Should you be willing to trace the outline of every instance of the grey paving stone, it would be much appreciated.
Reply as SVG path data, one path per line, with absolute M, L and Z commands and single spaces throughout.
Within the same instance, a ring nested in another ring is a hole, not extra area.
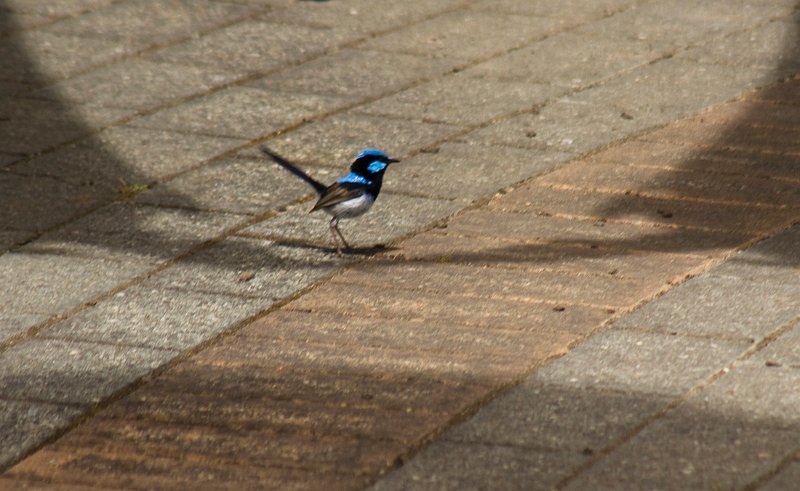
M 173 358 L 177 353 L 172 351 L 45 339 L 30 339 L 15 345 L 0 354 L 0 384 L 3 388 L 4 397 L 10 399 L 84 405 L 89 406 L 138 379 Z
M 439 219 L 446 217 L 463 207 L 463 203 L 443 200 L 437 200 L 384 193 L 379 196 L 376 203 L 368 213 L 360 217 L 340 222 L 339 227 L 349 244 L 355 248 L 370 248 L 397 239 Z M 333 247 L 329 226 L 330 216 L 322 212 L 308 213 L 312 202 L 292 207 L 272 218 L 262 221 L 243 230 L 244 234 L 253 234 L 280 241 L 285 240 L 323 247 Z
M 255 20 L 251 19 L 236 23 L 186 42 L 167 47 L 149 56 L 154 60 L 208 67 L 241 74 L 262 72 L 290 65 L 313 57 L 348 39 L 345 30 L 324 29 Z
M 580 92 L 570 98 L 574 102 L 609 106 L 618 114 L 627 112 L 640 130 L 672 121 L 734 97 L 745 91 L 775 80 L 775 76 L 761 68 L 755 67 L 748 69 L 723 65 L 702 65 L 685 60 L 665 59 Z
M 71 421 L 82 413 L 84 409 L 70 406 L 33 402 L 0 400 L 0 468 L 4 468 L 21 457 L 30 449 L 40 444 L 48 438 L 55 432 L 67 426 Z
M 87 257 L 113 259 L 126 263 L 143 263 L 151 266 L 169 260 L 214 237 L 241 221 L 241 217 L 235 215 L 122 204 L 115 204 L 96 211 L 54 232 L 49 233 L 24 247 L 23 251 L 57 254 L 69 254 Z
M 43 231 L 65 222 L 94 208 L 107 199 L 108 195 L 91 188 L 62 182 L 53 178 L 41 177 L 21 176 L 3 172 L 0 176 L 0 204 L 0 228 L 32 232 Z M 44 195 L 48 199 L 41 199 Z
M 117 59 L 134 51 L 131 47 L 108 42 L 103 39 L 54 34 L 48 30 L 22 30 L 13 38 L 15 42 L 5 42 L 0 45 L 0 78 L 28 83 L 37 87 L 76 74 L 91 67 Z
M 735 368 L 691 399 L 652 424 L 573 481 L 567 489 L 610 488 L 641 489 L 738 489 L 757 478 L 766 469 L 774 468 L 784 457 L 795 450 L 800 432 L 800 419 L 796 410 L 798 400 L 795 389 L 800 381 L 800 371 L 772 368 L 746 363 Z
M 752 359 L 754 363 L 762 363 L 766 366 L 788 366 L 796 369 L 800 367 L 800 326 L 796 324 L 776 339 L 772 340 L 767 346 L 754 355 Z
M 309 26 L 324 29 L 342 30 L 348 32 L 353 39 L 386 31 L 408 25 L 451 9 L 463 3 L 463 0 L 442 0 L 435 2 L 416 0 L 399 3 L 391 2 L 383 3 L 378 6 L 370 0 L 350 0 L 346 2 L 294 2 L 289 8 L 269 10 L 263 17 L 272 22 Z
M 224 159 L 188 172 L 174 179 L 158 185 L 136 196 L 137 201 L 162 205 L 177 206 L 237 213 L 256 214 L 279 208 L 297 200 L 307 194 L 312 189 L 270 160 L 266 160 L 262 154 L 250 158 L 244 157 Z
M 497 146 L 455 143 L 446 143 L 439 146 L 434 153 L 420 153 L 393 166 L 384 179 L 384 190 L 420 195 L 436 198 L 459 199 L 469 201 L 489 194 L 522 180 L 549 170 L 566 159 L 566 155 L 559 152 L 532 152 L 528 150 Z
M 550 380 L 547 376 L 534 373 L 528 380 L 486 405 L 473 417 L 449 431 L 442 438 L 448 441 L 499 444 L 534 449 L 569 450 L 578 453 L 589 453 L 601 449 L 665 407 L 670 402 L 670 398 L 632 392 L 582 387 L 577 390 L 562 380 Z
M 95 130 L 127 117 L 133 112 L 129 109 L 107 108 L 91 105 L 75 105 L 67 107 L 58 102 L 27 99 L 0 100 L 0 108 L 4 119 L 0 121 L 0 147 L 8 152 L 24 154 L 37 153 L 61 143 L 67 142 L 89 134 Z
M 224 136 L 236 138 L 255 139 L 299 123 L 306 119 L 326 113 L 346 105 L 346 100 L 338 97 L 277 92 L 245 87 L 231 87 L 222 91 L 179 105 L 130 122 L 132 126 L 165 129 L 172 129 L 209 135 Z
M 245 16 L 251 12 L 251 8 L 233 3 L 214 2 L 208 0 L 186 1 L 154 0 L 134 0 L 123 2 L 117 2 L 84 15 L 67 18 L 49 27 L 48 31 L 57 34 L 85 37 L 99 38 L 139 50 L 158 44 L 182 38 L 194 33 L 200 32 Z
M 783 455 L 795 447 L 799 432 L 757 424 L 750 419 L 725 421 L 718 416 L 702 413 L 696 414 L 681 412 L 655 423 L 630 442 L 611 454 L 594 467 L 581 474 L 564 489 L 575 490 L 591 489 L 672 490 L 699 489 L 739 489 L 759 476 L 763 470 L 775 466 Z
M 675 59 L 685 59 L 705 64 L 723 64 L 741 67 L 763 67 L 773 71 L 777 69 L 776 76 L 794 74 L 800 67 L 798 61 L 800 53 L 795 42 L 797 25 L 795 19 L 779 19 L 768 23 L 728 35 L 716 36 L 712 42 L 700 44 L 677 54 Z
M 246 140 L 174 132 L 167 130 L 139 128 L 127 126 L 118 126 L 109 129 L 48 154 L 11 166 L 12 170 L 21 174 L 53 176 L 72 184 L 81 185 L 120 199 L 119 190 L 126 187 L 147 184 L 199 165 L 222 153 L 243 145 Z
M 578 466 L 585 458 L 580 453 L 484 444 L 456 443 L 437 441 L 422 451 L 414 458 L 369 488 L 374 491 L 395 490 L 481 490 L 486 489 L 525 490 L 550 490 L 564 475 L 568 466 Z
M 521 2 L 517 0 L 483 0 L 468 6 L 474 9 L 530 16 L 541 16 L 554 17 L 567 22 L 567 26 L 579 22 L 584 22 L 604 17 L 633 6 L 638 2 L 631 0 L 601 0 L 588 3 L 580 0 L 542 0 L 534 2 Z
M 0 312 L 0 342 L 9 339 L 10 337 L 22 334 L 29 328 L 47 319 L 49 315 L 41 314 L 18 313 L 12 312 Z
M 355 109 L 359 112 L 376 115 L 385 115 L 413 120 L 431 121 L 464 125 L 487 122 L 499 116 L 517 111 L 530 110 L 563 91 L 550 85 L 515 81 L 499 81 L 468 77 L 461 74 L 455 74 L 426 83 L 378 100 Z
M 739 278 L 725 277 L 700 276 L 681 285 L 657 300 L 646 305 L 615 323 L 614 327 L 629 327 L 646 329 L 659 332 L 728 337 L 743 339 L 760 339 L 796 317 L 800 306 L 800 289 L 795 285 L 773 285 L 766 283 L 743 281 Z
M 0 167 L 5 167 L 9 165 L 22 159 L 22 157 L 18 154 L 6 153 L 0 152 Z
M 236 75 L 222 71 L 136 59 L 109 65 L 30 94 L 30 97 L 56 98 L 64 103 L 93 104 L 106 107 L 118 107 L 144 110 L 159 106 L 167 102 L 201 93 L 236 79 Z
M 692 338 L 665 334 L 612 329 L 593 336 L 558 361 L 542 368 L 539 373 L 548 380 L 559 381 L 566 390 L 581 390 L 589 388 L 631 391 L 641 395 L 649 395 L 661 397 L 676 396 L 683 393 L 732 362 L 752 344 L 746 341 L 727 341 Z
M 460 63 L 466 62 L 502 53 L 562 29 L 561 24 L 555 19 L 544 17 L 530 17 L 475 10 L 471 11 L 456 10 L 419 23 L 398 31 L 364 41 L 359 47 L 377 50 L 443 58 Z
M 686 0 L 667 4 L 663 2 L 648 2 L 581 27 L 576 31 L 603 38 L 618 37 L 632 41 L 647 42 L 654 49 L 668 53 L 712 37 L 713 35 L 751 27 L 760 19 L 765 21 L 775 10 L 753 4 L 738 2 L 727 2 L 719 0 L 698 3 Z
M 111 3 L 114 0 L 62 0 L 55 2 L 48 0 L 5 0 L 4 7 L 9 10 L 16 13 L 25 13 L 56 17 L 68 15 L 73 15 L 100 8 Z
M 460 138 L 465 141 L 496 145 L 503 145 L 532 149 L 536 153 L 547 151 L 556 151 L 568 156 L 576 156 L 642 129 L 642 125 L 637 121 L 622 117 L 622 112 L 617 108 L 589 101 L 575 101 L 569 97 L 562 97 L 548 104 L 536 113 L 524 113 L 474 131 Z
M 40 335 L 64 340 L 96 342 L 106 344 L 119 344 L 179 351 L 191 348 L 218 334 L 232 325 L 270 306 L 270 302 L 233 296 L 154 288 L 146 284 L 124 290 L 42 331 Z
M 775 285 L 796 285 L 800 284 L 800 229 L 800 225 L 796 225 L 746 250 L 739 252 L 711 271 L 713 276 L 725 276 Z
M 0 303 L 4 306 L 3 310 L 11 315 L 12 322 L 3 329 L 5 335 L 12 335 L 28 327 L 28 322 L 41 320 L 42 316 L 50 316 L 82 304 L 140 273 L 145 270 L 145 265 L 133 263 L 119 263 L 98 258 L 82 258 L 56 255 L 15 252 L 0 255 Z M 4 313 L 0 318 L 9 319 Z
M 331 252 L 289 245 L 282 245 L 266 240 L 241 237 L 230 237 L 178 262 L 150 277 L 146 284 L 166 288 L 188 291 L 235 295 L 272 301 L 283 298 L 303 288 L 347 262 L 349 258 L 340 258 Z
M 365 148 L 379 148 L 396 158 L 402 158 L 412 151 L 427 147 L 461 130 L 461 126 L 429 122 L 410 121 L 348 112 L 344 112 L 315 122 L 267 141 L 268 146 L 288 159 L 299 164 L 306 163 L 333 167 L 340 170 L 342 176 L 346 173 L 349 165 L 358 153 Z M 387 174 L 387 178 L 391 173 L 391 169 Z
M 442 74 L 452 67 L 452 62 L 445 59 L 432 59 L 428 57 L 398 53 L 389 53 L 347 48 L 284 70 L 278 71 L 251 83 L 254 87 L 280 91 L 341 96 L 355 100 L 375 97 L 401 88 L 417 81 L 434 77 Z
M 27 231 L 4 230 L 0 230 L 0 253 L 3 253 L 15 246 L 20 245 L 33 238 L 36 234 L 35 232 Z
M 658 57 L 646 43 L 620 39 L 616 37 L 608 38 L 598 38 L 569 31 L 560 33 L 504 55 L 493 58 L 464 70 L 464 75 L 490 78 L 500 80 L 521 80 L 558 86 L 569 89 L 576 89 L 614 76 L 623 71 L 634 69 Z
M 757 487 L 758 490 L 763 491 L 782 491 L 790 489 L 795 486 L 797 482 L 800 482 L 800 460 L 796 460 L 780 470 L 775 476 L 771 478 L 762 485 Z

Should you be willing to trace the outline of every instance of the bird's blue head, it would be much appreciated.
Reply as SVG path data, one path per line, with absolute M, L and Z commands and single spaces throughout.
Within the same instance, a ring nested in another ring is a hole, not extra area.
M 351 172 L 361 176 L 373 178 L 382 176 L 389 164 L 399 161 L 389 157 L 385 153 L 376 149 L 365 149 L 357 155 L 350 168 Z

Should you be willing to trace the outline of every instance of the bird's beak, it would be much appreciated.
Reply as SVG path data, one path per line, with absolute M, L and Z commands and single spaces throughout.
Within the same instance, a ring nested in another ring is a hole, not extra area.
M 388 161 L 390 163 L 395 163 L 400 162 L 400 160 L 392 158 L 389 158 Z

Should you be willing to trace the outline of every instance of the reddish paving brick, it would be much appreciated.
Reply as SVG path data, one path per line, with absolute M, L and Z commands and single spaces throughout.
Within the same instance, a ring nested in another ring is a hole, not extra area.
M 595 162 L 578 162 L 544 176 L 539 182 L 545 185 L 562 186 L 569 189 L 594 190 L 617 193 L 637 193 L 659 198 L 672 199 L 686 198 L 701 201 L 757 205 L 768 207 L 791 206 L 795 207 L 800 206 L 800 184 L 761 178 L 753 178 L 748 176 L 714 175 L 686 170 L 667 170 L 649 167 L 627 166 Z
M 641 137 L 649 141 L 702 145 L 733 148 L 733 149 L 752 150 L 765 153 L 796 155 L 800 154 L 800 145 L 797 128 L 767 127 L 745 124 L 734 125 L 716 124 L 706 124 L 696 119 L 665 127 Z
M 701 264 L 698 256 L 666 253 L 658 254 L 630 251 L 614 251 L 582 245 L 551 244 L 509 240 L 495 237 L 470 237 L 466 240 L 447 234 L 446 229 L 412 237 L 403 242 L 403 248 L 390 252 L 388 256 L 417 262 L 438 263 L 460 263 L 512 269 L 523 269 L 539 271 L 557 271 L 601 275 L 619 275 L 623 277 L 647 277 L 666 284 L 683 278 L 687 272 Z M 505 203 L 498 207 L 505 212 Z M 373 262 L 380 263 L 379 257 Z
M 592 155 L 585 160 L 589 163 L 600 162 L 622 165 L 636 165 L 662 168 L 666 170 L 689 170 L 719 174 L 746 175 L 753 177 L 769 177 L 793 181 L 800 181 L 800 155 L 794 155 L 765 153 L 750 149 L 734 149 L 707 143 L 691 145 L 685 142 L 656 142 L 644 140 L 631 140 L 624 145 L 612 147 L 605 151 Z
M 771 230 L 791 223 L 798 213 L 798 209 L 787 208 L 766 212 L 758 207 L 658 198 L 633 194 L 596 192 L 568 189 L 557 189 L 531 184 L 489 204 L 489 208 L 505 212 L 532 213 L 542 216 L 555 215 L 585 219 L 602 219 L 638 224 L 672 227 L 677 226 L 706 228 L 734 232 L 745 230 L 755 233 Z
M 532 248 L 544 244 L 550 247 L 579 246 L 612 251 L 645 251 L 649 252 L 691 254 L 704 257 L 715 256 L 745 244 L 756 236 L 748 232 L 725 232 L 643 226 L 623 223 L 611 223 L 600 220 L 579 220 L 556 217 L 548 217 L 514 213 L 502 213 L 479 209 L 460 215 L 464 218 L 451 222 L 446 229 L 455 236 L 478 237 L 502 237 L 513 240 L 530 241 Z

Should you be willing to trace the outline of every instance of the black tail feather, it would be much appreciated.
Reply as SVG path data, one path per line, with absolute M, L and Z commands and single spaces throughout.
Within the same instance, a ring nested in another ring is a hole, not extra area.
M 313 187 L 317 193 L 321 194 L 325 191 L 327 187 L 307 174 L 302 170 L 284 158 L 270 150 L 270 149 L 263 145 L 258 147 L 264 154 L 268 156 L 274 161 L 281 166 Z

